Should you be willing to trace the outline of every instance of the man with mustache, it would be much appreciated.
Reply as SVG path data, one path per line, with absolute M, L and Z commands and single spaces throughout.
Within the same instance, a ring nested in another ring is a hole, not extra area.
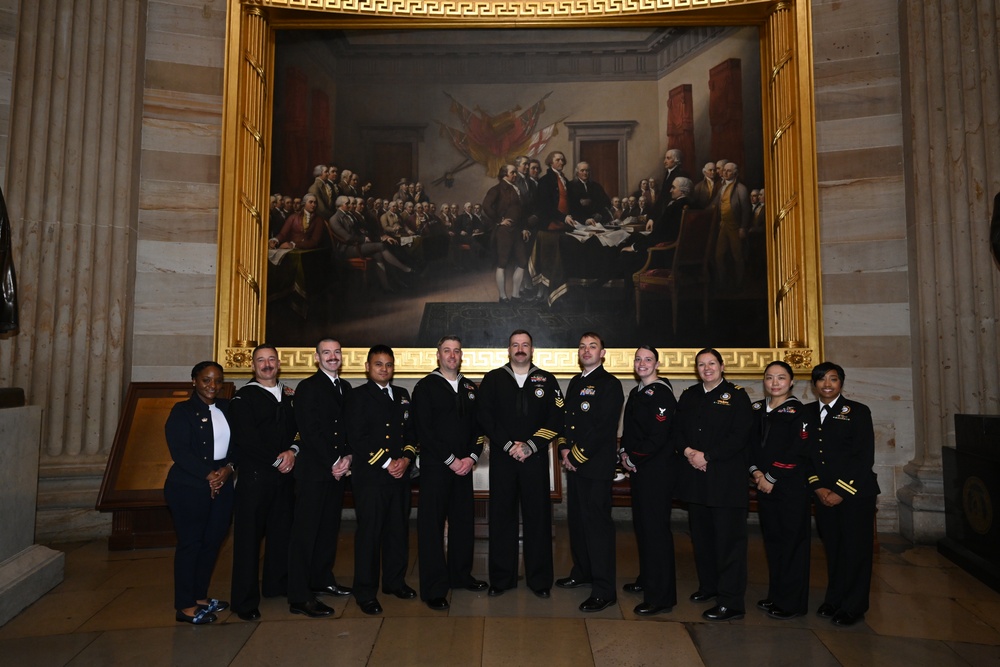
M 299 448 L 294 442 L 297 430 L 293 404 L 294 389 L 278 382 L 280 363 L 277 350 L 273 345 L 261 344 L 252 351 L 253 380 L 239 390 L 231 402 L 228 417 L 231 429 L 230 455 L 238 474 L 234 500 L 232 608 L 243 621 L 260 619 L 259 605 L 261 593 L 266 597 L 286 596 L 287 590 L 288 560 L 293 500 L 293 470 Z M 258 581 L 261 539 L 265 541 L 263 576 L 260 587 Z
M 489 482 L 490 490 L 489 515 L 489 596 L 496 597 L 518 585 L 518 505 L 521 507 L 525 577 L 528 586 L 538 597 L 549 598 L 554 577 L 551 532 L 551 505 L 549 485 L 549 447 L 563 427 L 563 397 L 555 376 L 532 364 L 533 344 L 531 334 L 524 330 L 516 330 L 509 337 L 509 363 L 488 373 L 480 385 L 479 421 L 490 442 Z

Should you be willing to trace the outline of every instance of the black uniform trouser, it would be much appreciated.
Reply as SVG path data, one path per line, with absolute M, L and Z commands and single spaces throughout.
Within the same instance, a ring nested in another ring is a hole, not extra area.
M 527 584 L 532 590 L 551 589 L 554 577 L 553 568 L 551 503 L 549 487 L 549 455 L 547 449 L 534 454 L 523 462 L 517 462 L 501 450 L 496 450 L 490 461 L 489 471 L 490 489 L 489 512 L 489 576 L 491 585 L 504 590 L 517 587 L 518 565 L 518 525 L 519 508 L 523 526 L 523 541 L 525 576 Z
M 284 475 L 276 481 L 272 470 L 260 471 L 242 467 L 239 473 L 235 491 L 235 505 L 231 604 L 235 612 L 247 612 L 259 606 L 261 593 L 267 597 L 285 596 L 287 592 L 288 557 L 294 497 L 293 481 L 290 475 Z M 265 541 L 263 573 L 259 583 L 261 539 Z
M 707 594 L 716 594 L 717 605 L 741 611 L 745 610 L 745 595 L 747 583 L 747 508 L 713 507 L 695 503 L 689 503 L 689 523 L 700 591 Z
M 165 485 L 164 495 L 171 513 L 177 538 L 174 562 L 174 602 L 176 611 L 195 606 L 197 600 L 208 598 L 207 592 L 219 551 L 230 526 L 233 510 L 233 483 L 227 481 L 214 500 L 207 482 L 201 487 L 182 486 L 168 481 Z
M 294 519 L 292 526 L 289 555 L 288 600 L 290 604 L 301 604 L 315 599 L 313 590 L 333 585 L 335 581 L 333 573 L 340 527 L 344 493 L 344 480 L 334 480 L 331 475 L 330 480 L 316 481 L 296 480 Z
M 818 502 L 816 506 L 817 527 L 826 551 L 828 575 L 828 586 L 824 601 L 837 609 L 854 614 L 863 614 L 868 610 L 873 558 L 873 524 L 875 513 L 876 497 L 849 499 L 834 507 L 827 507 Z
M 590 479 L 572 472 L 567 475 L 568 491 L 568 519 L 571 551 L 573 566 L 570 575 L 575 580 L 591 582 L 593 597 L 609 600 L 616 600 L 616 543 L 615 528 L 611 513 L 611 479 L 601 480 Z
M 632 515 L 638 548 L 640 572 L 637 582 L 643 586 L 643 602 L 648 605 L 674 607 L 677 603 L 675 553 L 671 524 L 672 496 L 676 472 L 669 458 L 661 455 L 648 462 L 630 476 L 632 503 Z
M 474 537 L 474 503 L 473 480 L 471 472 L 464 476 L 455 475 L 448 467 L 436 466 L 434 470 L 428 465 L 421 469 L 419 508 L 417 517 L 418 533 L 418 554 L 420 581 L 420 595 L 423 600 L 445 597 L 450 588 L 462 588 L 472 583 L 471 571 L 473 563 Z M 446 555 L 444 544 L 446 523 L 448 536 Z
M 405 584 L 405 573 L 408 562 L 408 518 L 410 506 L 410 488 L 409 475 L 403 479 L 384 484 L 376 483 L 357 483 L 357 478 L 352 481 L 357 521 L 357 529 L 355 537 L 355 572 L 353 593 L 359 604 L 374 600 L 378 592 L 381 569 L 382 588 L 386 591 L 396 591 Z
M 809 491 L 799 480 L 783 480 L 775 484 L 770 494 L 758 493 L 758 514 L 768 563 L 769 583 L 767 598 L 782 611 L 805 614 L 808 610 L 811 523 Z

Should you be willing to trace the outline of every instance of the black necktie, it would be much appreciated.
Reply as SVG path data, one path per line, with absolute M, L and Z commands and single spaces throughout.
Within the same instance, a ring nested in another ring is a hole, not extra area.
M 823 404 L 821 410 L 821 423 L 823 423 L 828 414 L 829 410 L 829 406 L 825 404 Z
M 333 383 L 335 388 L 335 389 L 339 395 L 342 395 L 342 389 L 340 383 L 339 378 L 335 378 Z
M 382 388 L 382 391 L 386 397 L 390 400 L 392 400 L 388 386 L 384 388 Z

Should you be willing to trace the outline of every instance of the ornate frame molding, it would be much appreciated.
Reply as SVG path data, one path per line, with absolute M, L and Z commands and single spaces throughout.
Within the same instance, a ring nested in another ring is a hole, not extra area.
M 730 377 L 758 377 L 768 362 L 782 358 L 795 368 L 807 368 L 822 359 L 821 299 L 810 0 L 485 0 L 481 2 L 421 0 L 245 0 L 230 3 L 227 24 L 215 353 L 229 375 L 249 376 L 250 349 L 261 341 L 266 314 L 266 226 L 265 222 L 270 146 L 275 30 L 359 27 L 370 29 L 635 26 L 640 25 L 756 25 L 760 31 L 765 167 L 768 201 L 775 209 L 768 222 L 768 272 L 771 348 L 722 349 Z M 396 377 L 420 377 L 435 366 L 434 349 L 397 348 Z M 474 378 L 507 361 L 505 349 L 466 349 L 462 371 Z M 576 349 L 538 350 L 535 362 L 562 377 L 578 373 Z M 693 377 L 694 349 L 662 349 L 661 372 L 672 377 Z M 311 348 L 283 349 L 280 356 L 286 375 L 304 375 L 314 372 Z M 631 377 L 633 349 L 608 349 L 606 368 L 620 376 Z M 365 348 L 347 348 L 343 367 L 357 375 L 364 366 Z

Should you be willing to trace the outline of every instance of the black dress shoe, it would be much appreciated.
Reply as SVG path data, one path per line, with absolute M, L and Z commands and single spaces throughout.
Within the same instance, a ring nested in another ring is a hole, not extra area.
M 637 582 L 627 583 L 623 585 L 623 591 L 627 593 L 643 593 L 644 589 L 643 585 Z
M 350 596 L 353 592 L 350 587 L 342 586 L 335 583 L 331 585 L 319 588 L 312 589 L 312 594 L 317 595 L 346 596 Z
M 643 616 L 651 616 L 663 613 L 668 613 L 672 611 L 672 607 L 663 605 L 654 605 L 645 603 L 641 603 L 634 608 L 633 611 L 636 615 Z
M 368 615 L 377 615 L 382 613 L 383 609 L 377 599 L 374 599 L 358 604 L 362 612 Z
M 207 607 L 201 606 L 194 615 L 188 615 L 178 610 L 176 613 L 176 621 L 197 625 L 209 624 L 217 621 L 217 616 L 213 613 L 209 612 Z
M 705 593 L 699 590 L 690 595 L 689 599 L 694 602 L 706 602 L 711 600 L 715 598 L 717 594 L 713 594 Z
M 533 589 L 533 593 L 538 597 L 544 599 L 550 599 L 550 589 L 546 588 L 542 588 L 540 589 Z
M 312 618 L 324 617 L 333 614 L 334 610 L 330 607 L 320 601 L 312 600 L 304 603 L 290 604 L 289 609 L 290 613 L 305 615 Z
M 400 599 L 411 599 L 415 598 L 417 594 L 416 591 L 404 583 L 400 588 L 393 590 L 383 589 L 383 593 L 390 594 Z
M 448 600 L 443 597 L 438 598 L 434 598 L 426 601 L 428 607 L 433 610 L 446 610 L 450 607 Z
M 744 611 L 728 607 L 716 605 L 715 607 L 705 611 L 701 616 L 707 620 L 716 621 L 726 621 L 740 619 L 744 617 Z
M 803 615 L 798 612 L 786 611 L 776 606 L 772 606 L 768 613 L 768 617 L 778 620 L 789 620 Z
M 594 597 L 590 597 L 583 602 L 579 606 L 580 611 L 587 612 L 601 612 L 617 602 L 613 599 L 606 599 Z
M 488 590 L 488 597 L 498 597 L 504 594 L 505 590 L 501 588 L 494 586 L 490 586 Z
M 854 614 L 840 609 L 832 618 L 832 623 L 837 626 L 846 627 L 853 626 L 865 616 L 862 614 Z
M 566 577 L 555 580 L 555 584 L 557 587 L 569 589 L 584 586 L 591 585 L 591 582 L 574 579 L 573 577 Z
M 763 611 L 768 612 L 774 607 L 773 601 L 769 599 L 762 599 L 757 602 L 756 605 L 757 608 Z
M 827 603 L 823 603 L 817 610 L 817 616 L 828 619 L 832 618 L 837 613 L 837 609 L 831 604 Z
M 237 616 L 242 620 L 247 621 L 253 621 L 258 620 L 262 617 L 259 609 L 255 608 L 248 611 L 237 612 Z
M 208 611 L 212 613 L 224 611 L 230 607 L 230 602 L 213 598 L 208 600 L 208 604 L 199 606 L 206 606 Z
M 465 586 L 466 590 L 474 592 L 481 592 L 486 590 L 489 588 L 489 584 L 485 581 L 479 580 L 474 580 Z

